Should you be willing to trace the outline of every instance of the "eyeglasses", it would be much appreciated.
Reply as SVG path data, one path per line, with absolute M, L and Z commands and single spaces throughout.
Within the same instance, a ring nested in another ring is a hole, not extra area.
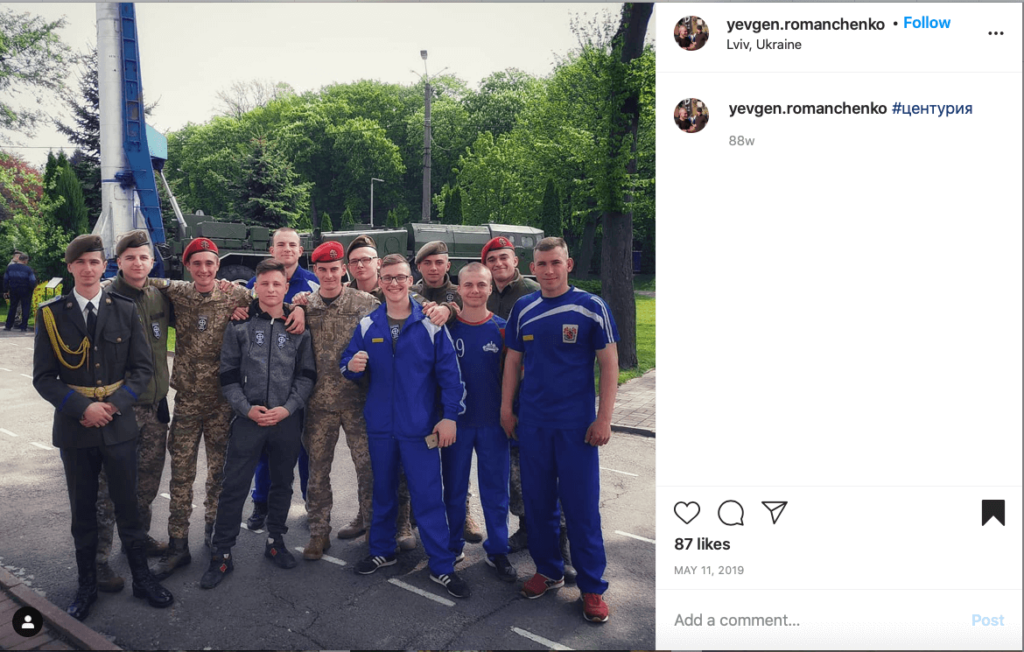
M 374 256 L 372 257 L 367 257 L 355 259 L 350 259 L 349 264 L 353 266 L 359 266 L 368 265 L 374 260 L 378 257 Z
M 399 285 L 412 278 L 412 277 L 408 275 L 398 275 L 394 276 L 381 276 L 380 279 L 381 283 L 385 285 L 389 285 L 396 281 Z

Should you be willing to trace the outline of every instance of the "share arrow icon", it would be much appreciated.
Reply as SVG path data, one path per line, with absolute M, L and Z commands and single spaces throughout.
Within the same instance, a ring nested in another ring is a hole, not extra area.
M 773 524 L 776 524 L 778 520 L 788 503 L 788 501 L 762 501 L 762 503 L 770 512 Z

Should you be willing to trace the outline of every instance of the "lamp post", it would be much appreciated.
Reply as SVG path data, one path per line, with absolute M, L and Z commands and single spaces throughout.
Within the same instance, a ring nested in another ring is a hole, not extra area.
M 421 217 L 421 222 L 430 223 L 430 199 L 431 177 L 431 102 L 431 91 L 427 66 L 427 51 L 423 50 L 419 53 L 424 62 L 425 102 L 424 144 L 423 183 Z
M 384 180 L 376 178 L 371 178 L 370 208 L 370 227 L 373 228 L 374 226 L 373 214 L 374 198 L 374 182 L 379 182 L 384 183 Z

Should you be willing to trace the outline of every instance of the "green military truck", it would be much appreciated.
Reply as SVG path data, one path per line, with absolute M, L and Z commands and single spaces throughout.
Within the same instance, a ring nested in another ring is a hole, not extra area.
M 528 275 L 534 246 L 544 235 L 540 229 L 525 226 L 492 224 L 476 226 L 452 225 L 437 223 L 411 223 L 400 229 L 354 227 L 347 230 L 322 233 L 318 237 L 309 233 L 301 233 L 300 238 L 305 252 L 301 264 L 309 269 L 309 256 L 315 247 L 326 241 L 338 241 L 346 248 L 357 235 L 369 234 L 378 245 L 378 255 L 401 254 L 411 262 L 417 250 L 428 241 L 442 240 L 448 245 L 453 277 L 467 263 L 480 260 L 480 253 L 485 243 L 496 236 L 506 236 L 515 247 L 521 273 Z M 184 249 L 194 237 L 207 237 L 217 244 L 221 260 L 221 277 L 230 280 L 248 280 L 255 274 L 254 270 L 259 261 L 269 256 L 271 230 L 261 226 L 248 226 L 242 223 L 216 221 L 200 213 L 182 215 L 187 226 L 160 247 L 168 277 L 175 279 L 190 278 L 180 259 Z

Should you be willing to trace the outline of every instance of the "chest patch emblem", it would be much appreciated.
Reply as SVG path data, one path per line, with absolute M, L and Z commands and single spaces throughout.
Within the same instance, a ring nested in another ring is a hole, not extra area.
M 488 343 L 482 347 L 483 351 L 488 352 L 494 353 L 498 353 L 499 349 L 493 341 Z
M 400 333 L 400 327 L 398 326 L 392 326 L 390 330 L 392 339 L 395 340 L 397 339 Z
M 280 349 L 283 349 L 285 345 L 289 340 L 288 334 L 283 333 L 278 335 L 277 344 Z
M 209 324 L 208 317 L 201 315 L 198 319 L 197 326 L 199 331 L 205 331 Z
M 153 322 L 151 325 L 155 339 L 159 340 L 161 337 L 161 330 L 159 322 Z
M 265 332 L 262 330 L 256 330 L 255 333 L 255 343 L 259 346 L 263 346 L 265 342 Z
M 563 343 L 567 343 L 571 344 L 577 342 L 578 332 L 579 325 L 573 324 L 567 324 L 562 326 L 562 333 Z
M 449 302 L 453 302 L 455 299 L 455 293 L 450 292 L 446 292 L 446 301 Z

